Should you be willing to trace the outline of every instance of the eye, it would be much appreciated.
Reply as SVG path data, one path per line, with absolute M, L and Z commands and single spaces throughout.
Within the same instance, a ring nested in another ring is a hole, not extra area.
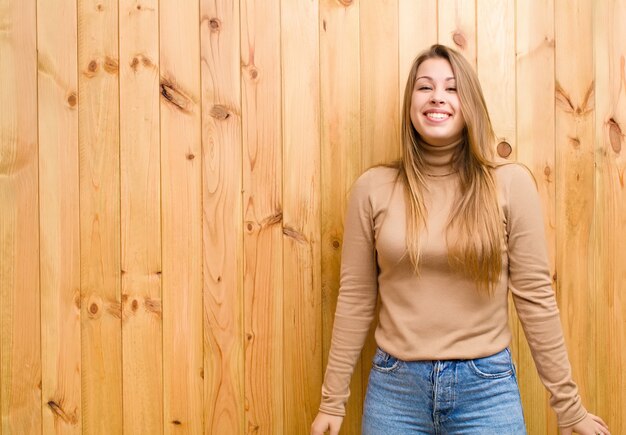
M 421 91 L 422 90 L 430 90 L 433 89 L 429 86 L 425 85 L 419 85 L 417 89 Z
M 455 87 L 450 87 L 446 89 L 447 91 L 452 92 L 456 92 L 457 90 L 457 88 Z

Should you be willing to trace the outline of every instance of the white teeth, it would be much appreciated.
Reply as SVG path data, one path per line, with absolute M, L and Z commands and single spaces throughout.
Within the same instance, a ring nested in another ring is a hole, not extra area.
M 437 120 L 441 120 L 449 118 L 450 114 L 440 113 L 429 112 L 431 113 L 427 113 L 426 116 L 431 119 Z

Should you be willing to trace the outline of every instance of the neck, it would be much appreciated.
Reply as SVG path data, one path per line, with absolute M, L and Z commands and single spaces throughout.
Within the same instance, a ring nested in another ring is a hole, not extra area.
M 424 162 L 426 166 L 425 170 L 426 175 L 435 176 L 442 176 L 449 175 L 458 171 L 454 164 L 454 158 L 456 153 L 463 142 L 463 138 L 446 145 L 440 146 L 431 145 L 423 141 L 419 141 L 420 150 Z

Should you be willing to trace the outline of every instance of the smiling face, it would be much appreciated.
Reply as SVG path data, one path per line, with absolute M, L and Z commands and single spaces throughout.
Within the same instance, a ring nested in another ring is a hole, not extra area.
M 424 141 L 432 146 L 444 146 L 462 139 L 465 123 L 461 111 L 460 101 L 456 89 L 456 81 L 450 63 L 445 59 L 436 57 L 425 60 L 418 68 L 416 79 L 411 99 L 410 118 L 414 127 Z

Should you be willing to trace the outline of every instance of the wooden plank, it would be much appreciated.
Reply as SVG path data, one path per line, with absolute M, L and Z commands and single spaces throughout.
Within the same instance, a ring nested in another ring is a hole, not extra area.
M 76 2 L 72 0 L 53 3 L 38 1 L 37 6 L 39 157 L 40 246 L 41 272 L 42 406 L 42 433 L 47 434 L 80 434 L 82 430 L 81 399 L 80 259 L 79 181 L 78 130 L 77 22 Z
M 477 62 L 476 19 L 476 0 L 438 0 L 438 39 L 439 43 L 454 48 L 462 53 L 469 62 L 475 67 Z
M 161 122 L 162 254 L 163 341 L 164 433 L 198 434 L 203 431 L 203 335 L 202 304 L 202 209 L 200 66 L 199 0 L 182 2 L 164 0 L 159 2 L 160 30 L 160 104 Z
M 91 434 L 119 433 L 122 428 L 122 407 L 120 257 L 119 115 L 118 60 L 118 16 L 117 1 L 109 0 L 104 1 L 78 0 L 78 54 L 80 106 L 79 110 L 81 277 L 81 326 L 83 430 Z
M 527 2 L 516 2 L 516 36 L 517 58 L 516 70 L 517 126 L 517 160 L 523 163 L 533 171 L 544 208 L 545 229 L 551 267 L 554 277 L 555 265 L 556 223 L 555 218 L 555 115 L 554 100 L 555 96 L 554 77 L 554 0 L 532 0 Z M 554 413 L 550 413 L 547 392 L 537 375 L 533 360 L 522 330 L 518 329 L 519 338 L 516 356 L 520 389 L 528 433 L 547 433 L 556 434 L 556 423 Z
M 158 0 L 152 0 L 120 0 L 119 4 L 120 102 L 121 236 L 123 385 L 123 425 L 125 433 L 163 433 L 162 319 L 161 311 L 161 248 L 160 183 L 159 83 Z
M 516 80 L 515 57 L 515 0 L 478 0 L 476 10 L 477 24 L 477 71 L 497 139 L 497 152 L 500 157 L 514 159 L 516 155 Z
M 417 55 L 421 52 L 437 42 L 438 25 L 437 21 L 438 7 L 438 2 L 418 2 L 411 0 L 399 0 L 398 6 L 399 28 L 399 33 L 398 37 L 399 43 L 399 112 L 401 118 L 404 94 L 407 78 L 411 67 Z
M 360 120 L 359 10 L 359 1 L 345 4 L 330 0 L 322 0 L 320 4 L 320 46 L 321 146 L 321 261 L 323 364 L 327 364 L 339 286 L 339 281 L 343 225 L 349 189 L 361 171 Z M 359 360 L 355 368 L 350 387 L 351 396 L 347 403 L 346 414 L 341 433 L 359 433 L 362 410 L 361 364 Z
M 0 3 L 0 136 L 0 377 L 0 430 L 6 434 L 19 433 L 36 433 L 41 431 L 41 373 L 39 248 L 38 161 L 36 1 L 4 1 Z
M 626 266 L 623 260 L 623 248 L 626 243 L 626 191 L 624 187 L 624 175 L 626 168 L 624 134 L 626 122 L 626 106 L 624 82 L 625 77 L 626 31 L 623 24 L 626 19 L 626 0 L 613 0 L 595 3 L 594 47 L 596 87 L 595 106 L 597 111 L 595 119 L 595 234 L 595 287 L 594 297 L 596 301 L 595 334 L 595 355 L 597 359 L 594 381 L 596 389 L 596 406 L 591 412 L 600 415 L 607 423 L 612 433 L 626 433 L 626 384 L 622 362 L 626 354 Z
M 244 158 L 243 167 L 244 257 L 244 326 L 246 342 L 245 349 L 245 375 L 246 431 L 265 434 L 282 433 L 284 421 L 284 375 L 283 304 L 282 189 L 281 74 L 280 5 L 280 1 L 243 0 L 241 4 L 242 102 L 242 125 Z
M 562 315 L 565 337 L 573 370 L 573 378 L 577 383 L 585 406 L 589 409 L 595 409 L 597 395 L 595 390 L 596 354 L 586 350 L 595 348 L 596 286 L 592 258 L 587 254 L 593 250 L 592 225 L 594 206 L 594 98 L 593 39 L 592 24 L 593 18 L 592 3 L 585 0 L 566 1 L 556 0 L 555 5 L 555 37 L 556 43 L 555 62 L 556 86 L 556 183 L 557 205 L 556 213 L 557 227 L 557 298 Z
M 241 192 L 242 161 L 239 3 L 228 0 L 201 0 L 201 30 L 202 118 L 203 226 L 204 362 L 205 371 L 204 384 L 204 414 L 205 434 L 244 434 L 244 400 L 243 299 L 243 234 Z
M 364 1 L 360 4 L 361 114 L 362 161 L 363 169 L 373 165 L 394 160 L 400 156 L 400 148 L 398 88 L 399 75 L 398 70 L 399 59 L 398 48 L 398 0 L 381 0 L 377 2 Z
M 283 100 L 283 241 L 284 262 L 283 267 L 284 297 L 283 303 L 284 333 L 284 348 L 289 350 L 284 355 L 285 394 L 284 433 L 309 433 L 311 423 L 317 414 L 320 384 L 322 377 L 322 340 L 320 230 L 320 85 L 319 60 L 319 3 L 308 0 L 281 2 L 281 32 Z

